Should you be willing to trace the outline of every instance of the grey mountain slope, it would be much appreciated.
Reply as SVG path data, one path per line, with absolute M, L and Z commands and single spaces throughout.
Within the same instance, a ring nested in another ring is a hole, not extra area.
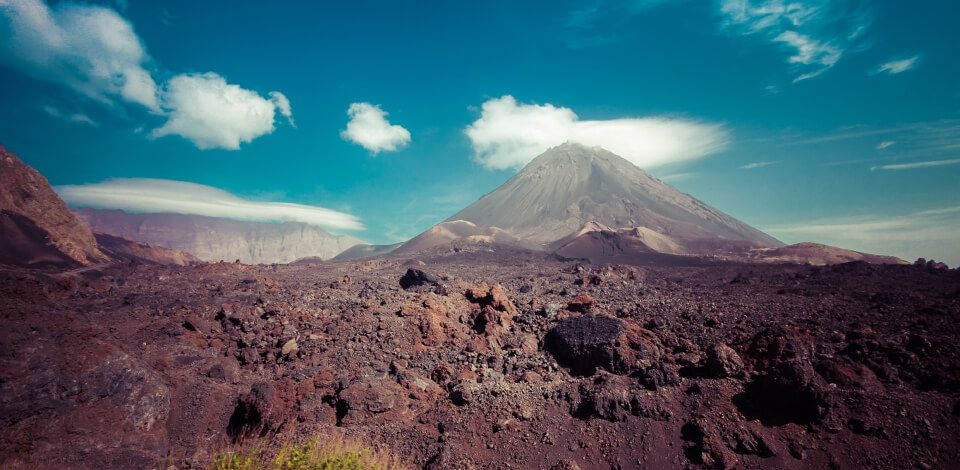
M 569 143 L 550 149 L 532 161 L 506 183 L 448 219 L 470 221 L 482 227 L 498 227 L 522 239 L 546 245 L 574 233 L 590 221 L 614 228 L 645 227 L 679 241 L 694 241 L 708 239 L 743 241 L 762 247 L 775 247 L 784 245 L 774 238 L 741 222 L 654 178 L 628 161 L 602 148 Z
M 252 264 L 287 263 L 310 256 L 330 259 L 351 247 L 364 242 L 354 237 L 333 235 L 320 228 L 306 224 L 290 222 L 278 224 L 238 221 L 220 218 L 178 214 L 133 214 L 117 210 L 101 210 L 84 208 L 75 210 L 76 214 L 90 226 L 94 232 L 117 236 L 131 240 L 187 252 L 204 261 L 233 261 L 238 259 L 242 262 Z
M 396 244 L 384 245 L 358 244 L 351 247 L 332 258 L 332 261 L 351 261 L 374 257 L 391 253 L 404 243 L 394 243 Z

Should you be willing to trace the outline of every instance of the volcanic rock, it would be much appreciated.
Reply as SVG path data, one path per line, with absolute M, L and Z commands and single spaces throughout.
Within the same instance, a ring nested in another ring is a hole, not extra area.
M 81 378 L 82 400 L 110 399 L 120 409 L 124 410 L 131 423 L 139 430 L 148 431 L 156 425 L 164 423 L 171 408 L 169 389 L 155 371 L 126 354 L 120 354 L 106 359 Z
M 233 413 L 230 418 L 227 430 L 228 434 L 236 441 L 249 436 L 257 435 L 261 437 L 278 432 L 291 417 L 294 391 L 292 385 L 284 380 L 275 383 L 260 381 L 253 384 L 249 392 L 238 401 Z
M 710 376 L 715 378 L 738 377 L 742 376 L 744 371 L 744 365 L 742 360 L 738 353 L 728 346 L 722 343 L 718 343 L 710 346 L 706 352 L 706 368 L 707 372 Z
M 354 425 L 375 422 L 396 422 L 412 418 L 406 391 L 396 381 L 385 378 L 376 378 L 374 379 L 367 379 L 351 384 L 339 393 L 339 399 L 338 408 L 343 410 L 344 414 L 340 421 L 344 425 Z
M 571 373 L 575 375 L 592 375 L 599 367 L 615 374 L 627 374 L 647 368 L 659 359 L 661 348 L 655 335 L 635 325 L 613 317 L 589 315 L 565 319 L 549 331 L 544 339 L 545 348 L 563 365 L 570 368 Z
M 583 293 L 578 295 L 568 303 L 568 309 L 573 312 L 581 312 L 585 313 L 589 311 L 593 307 L 595 300 L 589 294 Z
M 297 352 L 299 348 L 297 342 L 295 338 L 293 338 L 284 343 L 281 349 L 281 354 L 284 356 L 288 356 Z
M 441 279 L 433 275 L 418 269 L 409 268 L 399 281 L 400 287 L 406 290 L 428 291 L 442 293 L 445 291 L 445 287 Z
M 635 395 L 635 390 L 630 389 L 633 381 L 628 378 L 601 372 L 591 382 L 581 385 L 580 390 L 581 399 L 574 412 L 575 416 L 583 418 L 596 417 L 612 421 L 624 421 L 633 414 L 632 410 L 638 406 L 640 398 Z

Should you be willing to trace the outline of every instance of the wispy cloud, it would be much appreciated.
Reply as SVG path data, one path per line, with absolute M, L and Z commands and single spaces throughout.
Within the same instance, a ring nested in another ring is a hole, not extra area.
M 881 142 L 874 148 L 877 150 L 883 150 L 891 147 L 896 144 L 896 141 L 888 140 L 886 140 Z
M 899 59 L 892 59 L 884 63 L 880 64 L 871 71 L 872 75 L 880 74 L 895 75 L 914 69 L 920 62 L 920 55 L 915 55 L 911 57 Z
M 660 117 L 625 118 L 605 120 L 581 120 L 573 110 L 548 104 L 520 104 L 510 95 L 483 102 L 480 117 L 464 130 L 474 149 L 475 160 L 488 169 L 519 168 L 548 149 L 568 141 L 594 146 L 601 146 L 645 169 L 678 162 L 698 159 L 723 150 L 729 144 L 729 133 L 723 125 L 704 123 L 688 119 Z
M 796 67 L 797 73 L 793 81 L 798 82 L 819 76 L 834 66 L 846 52 L 860 39 L 871 23 L 869 14 L 862 10 L 852 10 L 843 2 L 827 0 L 797 0 L 793 1 L 773 0 L 717 0 L 718 10 L 722 20 L 722 26 L 727 30 L 743 36 L 754 36 L 779 45 L 789 52 L 787 62 Z
M 794 31 L 785 31 L 773 39 L 773 41 L 789 45 L 796 50 L 789 58 L 788 63 L 813 66 L 812 71 L 800 74 L 793 81 L 797 82 L 815 77 L 825 72 L 837 62 L 842 54 L 842 50 L 835 46 L 812 38 Z
M 568 13 L 563 24 L 566 32 L 562 36 L 568 47 L 575 49 L 601 46 L 617 42 L 626 36 L 630 22 L 634 17 L 657 7 L 680 3 L 678 0 L 594 0 L 581 3 L 580 7 Z
M 925 210 L 899 215 L 857 215 L 802 221 L 786 225 L 767 226 L 763 230 L 789 243 L 812 241 L 870 253 L 895 255 L 907 261 L 921 257 L 943 260 L 953 266 L 960 265 L 960 246 L 957 242 L 957 235 L 960 231 L 960 205 Z
M 167 122 L 150 134 L 154 137 L 179 134 L 202 149 L 215 148 L 238 149 L 241 144 L 273 131 L 275 113 L 285 117 L 293 124 L 289 100 L 279 92 L 273 91 L 265 99 L 257 93 L 226 82 L 218 74 L 180 74 L 160 72 L 130 22 L 110 7 L 62 1 L 51 6 L 41 0 L 0 1 L 0 60 L 35 78 L 64 85 L 98 102 L 111 106 L 126 103 L 144 108 L 153 114 L 167 117 Z M 173 77 L 164 84 L 158 84 L 153 74 Z M 79 122 L 95 123 L 75 114 Z
M 55 106 L 47 105 L 42 108 L 47 114 L 58 119 L 64 120 L 69 122 L 88 125 L 94 127 L 99 127 L 99 123 L 94 120 L 85 114 L 81 113 L 65 113 Z
M 290 203 L 257 201 L 241 198 L 221 189 L 189 182 L 155 179 L 124 178 L 109 180 L 95 184 L 58 186 L 54 188 L 72 207 L 88 207 L 106 209 L 118 209 L 139 213 L 174 213 L 200 215 L 261 222 L 300 222 L 336 230 L 361 230 L 365 227 L 356 216 L 322 207 Z
M 949 160 L 941 160 L 925 161 L 902 164 L 890 164 L 871 167 L 871 171 L 878 170 L 905 170 L 925 168 L 950 165 L 960 164 L 960 159 L 951 159 Z
M 859 126 L 847 128 L 823 135 L 787 135 L 775 137 L 775 141 L 782 146 L 801 146 L 830 144 L 847 141 L 854 142 L 862 140 L 864 147 L 868 146 L 878 150 L 889 150 L 895 146 L 899 158 L 950 159 L 960 148 L 960 120 L 939 120 L 937 121 L 921 122 L 878 128 Z M 877 136 L 882 136 L 882 140 L 876 144 Z
M 677 182 L 689 180 L 697 177 L 699 173 L 688 172 L 683 173 L 675 173 L 662 176 L 659 177 L 660 180 L 666 182 Z
M 777 162 L 764 161 L 762 162 L 755 162 L 746 164 L 739 167 L 739 169 L 748 170 L 756 169 L 765 167 L 771 165 L 775 164 Z
M 363 102 L 350 104 L 347 112 L 349 119 L 346 129 L 341 132 L 341 137 L 345 140 L 358 144 L 375 155 L 381 152 L 391 152 L 399 150 L 410 143 L 411 137 L 410 132 L 402 126 L 391 124 L 385 117 L 389 114 L 376 105 Z

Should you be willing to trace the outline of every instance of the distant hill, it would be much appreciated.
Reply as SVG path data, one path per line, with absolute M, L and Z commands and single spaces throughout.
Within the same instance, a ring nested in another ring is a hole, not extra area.
M 108 257 L 101 251 L 91 230 L 74 215 L 41 174 L 23 162 L 14 154 L 0 146 L 0 263 L 29 266 L 52 265 L 56 266 L 87 265 L 107 261 Z
M 95 232 L 118 236 L 131 240 L 187 252 L 204 261 L 230 261 L 239 260 L 244 263 L 253 264 L 287 263 L 306 257 L 332 258 L 351 247 L 365 242 L 354 237 L 333 235 L 318 227 L 298 222 L 289 222 L 280 224 L 240 221 L 212 217 L 166 213 L 156 214 L 135 214 L 117 210 L 104 210 L 84 208 L 74 210 Z
M 349 248 L 331 259 L 334 261 L 348 261 L 373 257 L 390 253 L 400 247 L 404 243 L 395 243 L 397 244 L 383 245 L 357 244 Z

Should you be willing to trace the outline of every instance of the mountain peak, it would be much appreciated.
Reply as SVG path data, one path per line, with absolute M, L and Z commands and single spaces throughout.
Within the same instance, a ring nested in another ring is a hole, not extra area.
M 590 146 L 575 142 L 568 141 L 557 146 L 550 148 L 535 158 L 519 171 L 517 176 L 549 172 L 574 173 L 584 175 L 600 172 L 595 178 L 606 179 L 618 179 L 617 174 L 626 174 L 643 184 L 653 184 L 654 178 L 646 172 L 628 160 L 600 146 Z
M 600 146 L 590 146 L 576 142 L 570 141 L 566 142 L 548 149 L 532 161 L 541 160 L 548 160 L 560 158 L 565 158 L 590 159 L 599 157 L 606 158 L 614 157 L 622 160 L 622 158 Z
M 614 229 L 644 227 L 675 240 L 692 242 L 706 240 L 737 241 L 759 246 L 781 246 L 779 241 L 709 206 L 653 177 L 629 161 L 599 146 L 588 146 L 571 141 L 551 148 L 535 158 L 503 185 L 449 219 L 470 221 L 481 227 L 499 227 L 518 238 L 545 245 L 558 241 L 576 232 L 590 221 Z

